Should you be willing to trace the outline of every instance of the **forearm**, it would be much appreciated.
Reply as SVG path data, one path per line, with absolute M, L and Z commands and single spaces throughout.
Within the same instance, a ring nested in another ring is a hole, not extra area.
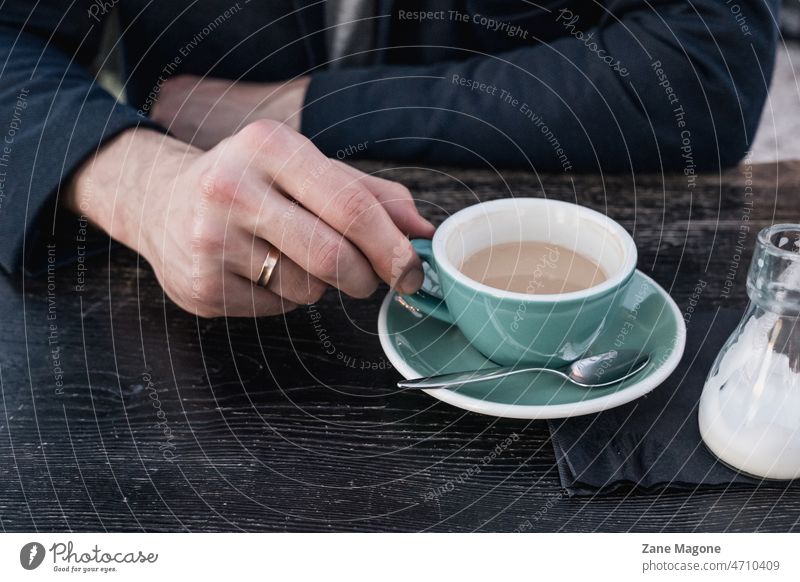
M 142 125 L 156 127 L 155 123 L 141 117 L 130 107 L 119 103 L 99 86 L 73 53 L 82 42 L 87 53 L 96 42 L 96 33 L 82 37 L 81 24 L 86 22 L 86 12 L 75 8 L 61 15 L 51 3 L 34 9 L 20 0 L 6 3 L 0 13 L 0 59 L 4 64 L 0 89 L 0 110 L 5 111 L 4 148 L 2 164 L 3 180 L 0 204 L 0 269 L 10 272 L 25 270 L 35 272 L 45 267 L 41 252 L 56 223 L 57 202 L 65 182 L 84 161 L 92 157 L 98 148 L 125 130 Z M 58 43 L 48 42 L 47 36 L 21 31 L 23 25 L 44 35 L 59 22 L 79 39 L 68 39 L 65 31 Z M 68 40 L 76 40 L 73 47 Z
M 153 206 L 163 204 L 164 198 L 170 195 L 175 177 L 182 165 L 187 165 L 199 155 L 199 150 L 176 139 L 149 129 L 137 128 L 125 131 L 107 143 L 93 156 L 85 161 L 74 174 L 64 191 L 62 205 L 77 214 L 84 216 L 94 225 L 106 232 L 110 237 L 139 252 L 149 259 L 153 257 L 152 251 L 158 243 L 150 239 L 151 232 L 163 232 L 163 226 L 153 222 L 166 219 L 163 212 L 153 212 Z M 141 228 L 145 214 L 147 218 L 147 228 Z
M 753 36 L 745 37 L 726 4 L 710 0 L 687 3 L 677 0 L 654 1 L 652 6 L 630 0 L 608 2 L 610 13 L 598 27 L 569 13 L 553 13 L 552 25 L 563 32 L 560 38 L 497 55 L 472 56 L 464 60 L 425 66 L 400 66 L 337 70 L 315 74 L 306 99 L 302 131 L 329 155 L 350 144 L 368 141 L 365 153 L 370 157 L 446 163 L 532 167 L 542 171 L 650 171 L 683 169 L 682 148 L 689 129 L 697 169 L 736 163 L 752 139 L 766 93 L 775 45 L 774 1 L 749 3 L 746 9 Z M 659 61 L 680 104 L 670 100 L 654 67 Z M 674 108 L 683 105 L 684 117 L 678 121 Z

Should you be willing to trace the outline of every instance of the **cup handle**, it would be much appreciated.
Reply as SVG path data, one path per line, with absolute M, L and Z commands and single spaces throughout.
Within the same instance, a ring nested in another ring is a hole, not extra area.
M 404 301 L 412 307 L 429 316 L 449 324 L 453 324 L 454 320 L 442 298 L 433 295 L 421 289 L 415 293 L 410 295 L 402 295 Z M 410 242 L 422 261 L 428 264 L 436 272 L 436 266 L 432 250 L 432 241 L 427 239 L 413 239 Z

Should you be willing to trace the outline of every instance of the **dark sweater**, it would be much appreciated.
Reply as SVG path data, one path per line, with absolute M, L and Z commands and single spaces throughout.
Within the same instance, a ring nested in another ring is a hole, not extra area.
M 324 6 L 311 0 L 169 0 L 42 1 L 6 0 L 0 8 L 0 134 L 0 267 L 12 272 L 23 267 L 26 253 L 48 237 L 57 211 L 56 198 L 60 184 L 105 141 L 126 128 L 154 124 L 146 118 L 162 78 L 186 72 L 249 81 L 277 81 L 308 74 L 313 76 L 304 107 L 302 131 L 330 156 L 344 149 L 374 158 L 483 166 L 522 167 L 544 172 L 613 172 L 676 171 L 688 174 L 687 187 L 694 172 L 732 166 L 743 156 L 752 141 L 770 81 L 776 42 L 777 0 L 609 0 L 604 3 L 552 0 L 536 3 L 508 0 L 379 0 L 370 67 L 326 70 Z M 96 84 L 87 68 L 98 54 L 102 25 L 112 8 L 119 14 L 126 65 L 125 82 L 129 105 L 121 105 Z

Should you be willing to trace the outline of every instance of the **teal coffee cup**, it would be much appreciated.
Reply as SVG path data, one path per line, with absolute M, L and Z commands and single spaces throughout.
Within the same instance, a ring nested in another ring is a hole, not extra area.
M 502 365 L 528 364 L 554 367 L 572 362 L 586 353 L 594 341 L 603 331 L 605 322 L 615 307 L 615 301 L 633 276 L 637 261 L 637 252 L 633 239 L 618 223 L 591 209 L 565 202 L 535 198 L 510 198 L 477 204 L 453 214 L 437 230 L 432 240 L 415 239 L 411 243 L 427 267 L 426 284 L 420 292 L 402 297 L 411 308 L 458 327 L 471 344 L 488 358 Z M 459 270 L 464 260 L 479 251 L 491 246 L 521 241 L 543 242 L 575 252 L 599 265 L 607 278 L 595 286 L 578 291 L 551 294 L 519 293 L 492 287 L 470 278 Z

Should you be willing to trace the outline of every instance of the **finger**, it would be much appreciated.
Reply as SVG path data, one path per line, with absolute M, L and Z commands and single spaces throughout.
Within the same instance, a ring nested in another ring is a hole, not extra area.
M 363 172 L 338 160 L 334 160 L 337 166 L 354 178 L 361 181 L 373 194 L 382 205 L 400 230 L 405 234 L 413 238 L 432 238 L 436 227 L 420 214 L 407 187 L 399 183 Z
M 376 289 L 379 281 L 368 261 L 353 244 L 323 221 L 306 210 L 296 202 L 289 200 L 273 188 L 262 195 L 259 213 L 245 217 L 245 229 L 276 247 L 295 264 L 321 281 L 334 286 L 352 297 L 363 298 L 370 296 Z
M 259 317 L 275 315 L 288 312 L 297 308 L 297 304 L 281 297 L 271 291 L 253 284 L 248 280 L 234 273 L 228 272 L 224 278 L 222 296 L 222 307 L 223 315 L 227 317 Z
M 348 239 L 363 253 L 379 277 L 403 293 L 412 293 L 419 289 L 423 280 L 421 262 L 407 239 L 394 223 L 387 212 L 370 191 L 317 150 L 309 140 L 292 132 L 277 132 L 272 127 L 268 133 L 252 124 L 245 129 L 251 147 L 258 142 L 257 135 L 261 134 L 262 155 L 258 156 L 266 172 L 282 190 L 296 199 L 306 208 Z M 271 134 L 273 143 L 265 145 Z
M 320 300 L 329 286 L 304 270 L 283 254 L 278 262 L 267 286 L 268 289 L 290 301 L 300 304 L 313 304 Z
M 266 288 L 277 295 L 296 304 L 309 304 L 316 303 L 323 295 L 327 287 L 325 283 L 307 272 L 284 254 L 280 254 Z M 234 244 L 232 249 L 225 259 L 231 270 L 253 282 L 258 281 L 265 260 L 269 252 L 273 247 L 262 239 L 250 236 L 250 245 L 245 242 L 246 236 L 242 232 L 241 243 Z

